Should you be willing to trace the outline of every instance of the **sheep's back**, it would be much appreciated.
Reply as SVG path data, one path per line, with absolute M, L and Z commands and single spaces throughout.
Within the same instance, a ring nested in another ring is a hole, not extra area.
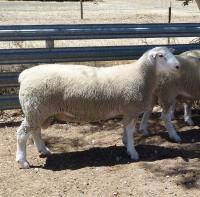
M 59 68 L 55 66 L 38 66 L 27 71 L 22 75 L 19 95 L 21 104 L 25 114 L 27 113 L 37 115 L 37 117 L 43 117 L 62 112 L 70 114 L 76 119 L 93 121 L 99 119 L 106 119 L 124 113 L 124 109 L 133 107 L 143 100 L 142 88 L 143 86 L 141 76 L 136 74 L 137 72 L 130 74 L 130 71 L 123 67 L 110 68 L 98 68 L 83 66 L 59 66 Z M 30 103 L 33 107 L 29 107 Z

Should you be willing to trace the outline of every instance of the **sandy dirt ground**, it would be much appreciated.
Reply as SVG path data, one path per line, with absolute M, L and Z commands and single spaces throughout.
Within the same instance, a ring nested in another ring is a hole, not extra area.
M 15 133 L 20 124 L 23 116 L 19 110 L 1 111 L 0 119 L 0 196 L 5 197 L 19 197 L 23 196 L 28 197 L 32 196 L 45 197 L 62 197 L 66 196 L 73 197 L 85 196 L 90 197 L 109 197 L 117 196 L 124 197 L 128 196 L 141 197 L 164 197 L 175 196 L 179 197 L 200 196 L 200 122 L 199 111 L 194 111 L 193 116 L 196 126 L 187 126 L 183 121 L 182 112 L 177 113 L 175 120 L 173 122 L 183 140 L 181 144 L 174 143 L 170 141 L 162 123 L 159 118 L 159 113 L 154 114 L 150 122 L 151 135 L 146 137 L 139 133 L 136 134 L 136 146 L 141 158 L 139 162 L 132 162 L 126 153 L 126 151 L 121 142 L 122 130 L 120 120 L 116 119 L 105 122 L 90 124 L 75 124 L 73 123 L 61 124 L 56 123 L 43 132 L 43 137 L 47 145 L 53 153 L 46 158 L 40 158 L 33 143 L 29 140 L 27 154 L 28 159 L 31 164 L 31 169 L 25 170 L 20 169 L 15 161 L 16 141 Z M 84 3 L 84 20 L 80 20 L 79 9 L 79 3 L 75 2 L 59 3 L 51 2 L 47 3 L 37 2 L 0 2 L 0 22 L 2 25 L 31 24 L 58 24 L 81 23 L 134 23 L 167 22 L 167 7 L 170 1 L 164 0 L 134 0 L 136 1 L 126 0 L 122 1 L 116 0 L 106 0 L 102 2 L 88 2 Z M 172 0 L 172 22 L 199 22 L 200 18 L 200 13 L 194 3 L 190 4 L 188 7 L 184 7 L 178 2 Z M 96 41 L 95 44 L 128 44 L 132 42 L 138 44 L 143 42 L 130 39 L 128 40 Z M 94 43 L 83 41 L 82 45 L 89 45 Z M 70 42 L 69 46 L 80 45 L 75 42 Z M 16 46 L 22 47 L 24 43 L 18 42 Z
M 43 137 L 47 145 L 53 153 L 46 158 L 40 158 L 32 142 L 28 142 L 28 159 L 32 165 L 31 169 L 25 170 L 19 169 L 15 159 L 16 142 L 15 135 L 16 129 L 19 125 L 22 118 L 19 111 L 10 110 L 1 115 L 0 132 L 0 137 L 1 141 L 0 146 L 0 196 L 4 197 L 17 196 L 100 196 L 145 196 L 157 197 L 162 196 L 166 197 L 171 196 L 200 196 L 200 170 L 199 166 L 200 158 L 200 127 L 199 111 L 194 112 L 193 118 L 195 122 L 196 126 L 186 126 L 182 119 L 181 113 L 178 114 L 174 123 L 183 141 L 181 144 L 174 143 L 170 141 L 162 123 L 159 120 L 159 114 L 154 114 L 150 122 L 152 132 L 150 136 L 146 137 L 139 133 L 136 134 L 136 148 L 141 157 L 139 162 L 132 162 L 126 154 L 126 150 L 122 145 L 121 141 L 122 133 L 121 124 L 118 119 L 102 123 L 77 125 L 79 124 L 54 124 L 43 133 Z

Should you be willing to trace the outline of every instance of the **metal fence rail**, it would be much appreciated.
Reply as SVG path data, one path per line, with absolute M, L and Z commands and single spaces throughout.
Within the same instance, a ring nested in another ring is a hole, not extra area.
M 162 23 L 156 24 L 95 24 L 63 25 L 31 25 L 9 26 L 0 26 L 0 41 L 14 41 L 37 40 L 71 40 L 78 39 L 76 40 L 85 39 L 105 39 L 128 38 L 148 38 L 171 37 L 194 37 L 200 35 L 200 23 L 174 23 L 170 24 Z
M 47 49 L 49 48 L 37 49 L 6 49 L 0 50 L 0 64 L 15 64 L 44 63 L 70 62 L 72 61 L 76 62 L 83 61 L 96 61 L 119 60 L 127 60 L 136 59 L 142 55 L 146 51 L 149 49 L 160 45 L 141 45 L 139 46 L 117 46 L 95 47 L 77 47 L 59 48 Z M 178 54 L 185 51 L 193 49 L 200 49 L 200 44 L 185 44 L 181 45 L 161 45 L 171 47 L 175 49 L 175 53 Z
M 19 86 L 18 81 L 18 79 L 19 73 L 15 72 L 1 72 L 0 75 L 0 88 L 14 87 L 18 87 Z
M 19 99 L 17 95 L 9 95 L 5 96 L 0 96 L 0 110 L 11 109 L 18 109 L 20 108 Z
M 11 26 L 0 26 L 0 41 L 14 41 L 37 40 L 45 40 L 47 48 L 23 49 L 0 49 L 0 64 L 18 64 L 41 63 L 49 63 L 77 61 L 124 60 L 129 60 L 138 58 L 147 50 L 155 46 L 156 45 L 130 46 L 125 46 L 79 47 L 58 48 L 54 48 L 54 40 L 58 40 L 103 39 L 130 38 L 145 38 L 178 37 L 200 37 L 200 23 L 181 23 L 165 24 L 161 23 L 159 24 L 101 24 L 67 25 L 33 25 Z M 0 88 L 17 87 L 18 85 L 17 81 L 19 73 L 0 73 Z M 17 95 L 11 96 L 0 96 L 0 109 L 10 109 L 19 108 L 19 101 Z M 195 49 L 200 49 L 200 44 L 181 44 L 179 45 L 171 45 L 169 46 L 175 48 L 175 53 L 178 54 L 185 51 Z

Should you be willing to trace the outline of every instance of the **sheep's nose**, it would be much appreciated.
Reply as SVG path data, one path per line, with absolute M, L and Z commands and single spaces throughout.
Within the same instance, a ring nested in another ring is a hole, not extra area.
M 180 64 L 177 63 L 175 66 L 176 69 L 179 69 L 180 68 Z

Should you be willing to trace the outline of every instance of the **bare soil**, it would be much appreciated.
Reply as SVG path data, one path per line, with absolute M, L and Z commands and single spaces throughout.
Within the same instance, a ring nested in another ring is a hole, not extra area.
M 30 140 L 27 147 L 27 155 L 28 159 L 31 164 L 31 169 L 25 170 L 20 169 L 15 161 L 16 141 L 15 133 L 20 124 L 23 117 L 20 110 L 11 110 L 9 111 L 3 111 L 0 116 L 0 196 L 5 197 L 31 196 L 58 197 L 64 196 L 75 197 L 83 196 L 92 197 L 98 197 L 117 196 L 124 197 L 128 196 L 141 197 L 200 196 L 200 115 L 199 111 L 193 111 L 193 116 L 196 126 L 186 126 L 182 119 L 182 112 L 177 113 L 174 123 L 183 141 L 180 145 L 170 141 L 162 123 L 159 118 L 159 113 L 154 114 L 150 122 L 151 135 L 145 137 L 140 133 L 136 133 L 136 148 L 140 155 L 140 162 L 132 162 L 127 155 L 124 147 L 121 142 L 122 129 L 120 119 L 116 119 L 105 122 L 89 124 L 76 124 L 72 123 L 60 124 L 56 123 L 43 132 L 43 137 L 47 145 L 53 153 L 46 158 L 40 158 L 32 141 Z M 0 20 L 1 24 L 9 25 L 18 24 L 57 24 L 80 23 L 134 23 L 167 22 L 167 7 L 170 1 L 164 0 L 134 0 L 136 1 L 126 0 L 122 1 L 116 0 L 89 2 L 84 3 L 85 20 L 80 20 L 79 9 L 79 3 L 75 2 L 67 2 L 63 3 L 53 2 L 0 2 Z M 172 22 L 199 22 L 200 14 L 194 2 L 187 7 L 183 7 L 180 2 L 172 1 Z M 68 42 L 69 46 L 80 45 L 87 45 L 144 44 L 150 44 L 152 41 L 128 39 L 129 40 L 106 40 L 74 42 Z M 27 46 L 22 42 L 9 43 L 1 43 L 0 47 L 20 47 Z M 156 42 L 166 42 L 166 40 L 156 40 Z M 41 46 L 37 42 L 36 47 Z
M 15 135 L 16 130 L 20 123 L 22 118 L 18 110 L 13 110 L 2 113 L 0 128 L 0 137 L 1 141 L 0 146 L 0 196 L 6 197 L 15 196 L 200 196 L 200 170 L 199 166 L 200 158 L 200 127 L 198 126 L 186 126 L 182 119 L 182 113 L 178 113 L 174 122 L 183 141 L 180 145 L 170 141 L 162 123 L 159 119 L 159 113 L 155 113 L 150 121 L 151 135 L 146 137 L 139 133 L 136 134 L 136 148 L 141 157 L 139 162 L 132 162 L 126 153 L 126 150 L 121 142 L 122 132 L 120 119 L 111 120 L 103 123 L 83 124 L 84 125 L 71 123 L 65 124 L 54 124 L 43 133 L 43 137 L 47 145 L 53 153 L 46 158 L 40 158 L 33 143 L 30 140 L 27 147 L 28 151 L 28 159 L 32 165 L 31 169 L 25 170 L 19 169 L 18 165 L 15 161 L 16 142 Z M 200 125 L 200 120 L 199 111 L 194 111 L 193 116 L 196 125 Z

